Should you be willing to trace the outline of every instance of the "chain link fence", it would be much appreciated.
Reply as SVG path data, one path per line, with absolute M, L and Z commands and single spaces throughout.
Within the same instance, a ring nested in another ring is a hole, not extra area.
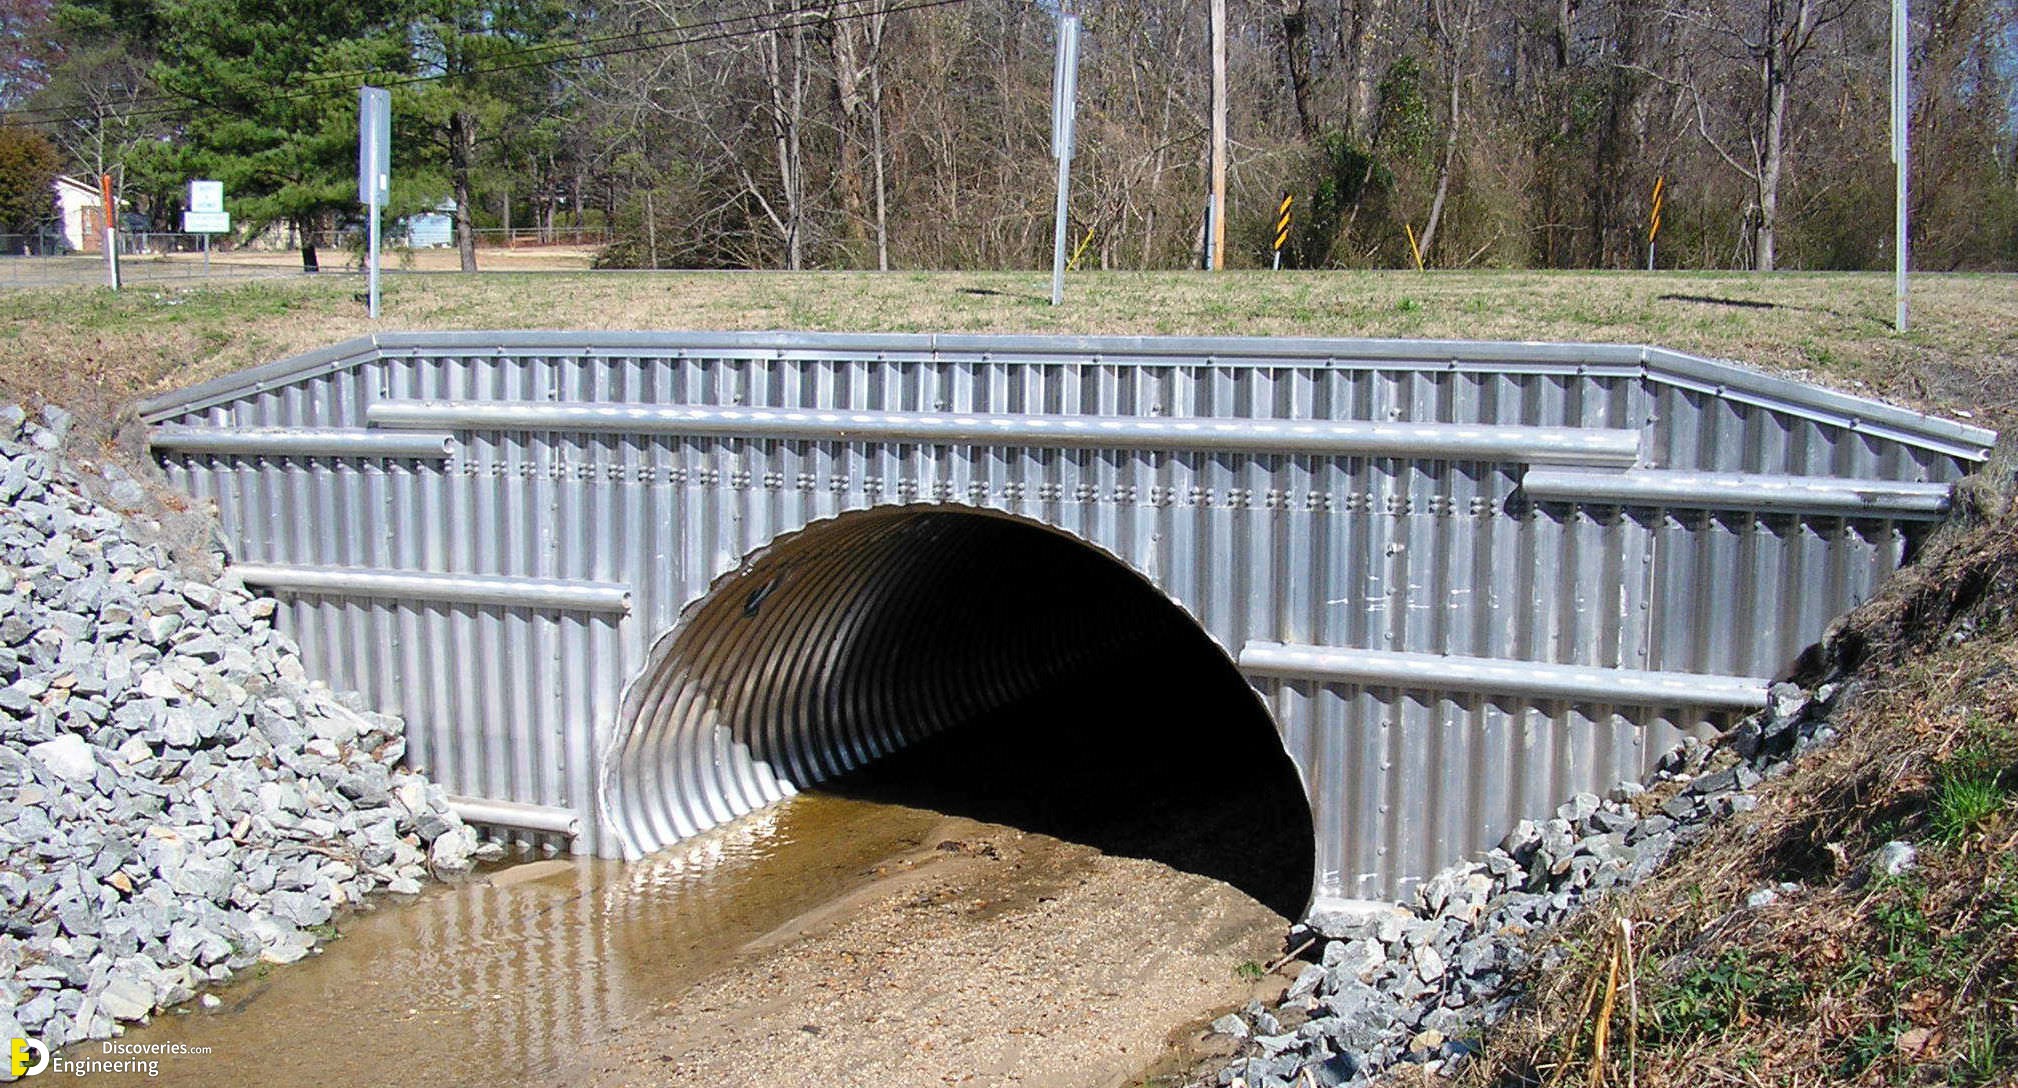
M 118 234 L 121 285 L 138 285 L 283 278 L 304 275 L 300 235 L 271 231 L 250 242 L 236 242 L 228 236 L 176 232 L 127 231 Z M 106 284 L 108 274 L 102 249 L 73 249 L 59 231 L 34 235 L 0 234 L 0 289 Z M 602 229 L 481 229 L 475 232 L 479 252 L 493 255 L 479 262 L 484 271 L 587 270 L 592 252 L 609 242 L 608 232 Z M 310 234 L 317 253 L 317 273 L 342 275 L 364 271 L 365 245 L 362 230 L 343 228 Z M 440 246 L 408 246 L 403 236 L 388 237 L 382 266 L 387 272 L 445 272 L 457 269 L 453 232 Z

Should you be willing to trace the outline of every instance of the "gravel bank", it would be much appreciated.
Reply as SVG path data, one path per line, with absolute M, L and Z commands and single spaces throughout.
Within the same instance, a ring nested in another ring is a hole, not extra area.
M 1414 903 L 1367 915 L 1316 916 L 1290 937 L 1294 946 L 1313 940 L 1322 960 L 1305 967 L 1277 1007 L 1252 1006 L 1214 1022 L 1213 1031 L 1240 1040 L 1240 1058 L 1219 1071 L 1214 1084 L 1260 1087 L 1363 1085 L 1407 1065 L 1450 1073 L 1474 1052 L 1483 1030 L 1506 1014 L 1516 1000 L 1516 978 L 1538 958 L 1545 969 L 1560 951 L 1536 937 L 1608 891 L 1643 879 L 1718 819 L 1757 807 L 1754 786 L 1785 773 L 1793 757 L 1835 737 L 1828 716 L 1845 691 L 1826 685 L 1812 695 L 1785 683 L 1773 689 L 1770 707 L 1744 720 L 1715 746 L 1693 738 L 1665 755 L 1647 782 L 1621 782 L 1604 797 L 1578 793 L 1542 823 L 1524 820 L 1481 858 L 1444 869 L 1420 885 Z M 1753 894 L 1754 906 L 1772 900 L 1777 890 L 1763 887 Z
M 0 413 L 0 799 L 0 1032 L 59 1046 L 103 1037 L 257 963 L 289 963 L 311 952 L 337 911 L 380 891 L 415 893 L 429 876 L 467 872 L 480 850 L 474 833 L 449 810 L 441 788 L 396 766 L 404 751 L 403 725 L 307 679 L 294 645 L 271 627 L 275 602 L 251 596 L 229 573 L 210 581 L 181 573 L 145 515 L 146 489 L 116 468 L 84 473 L 60 452 L 69 417 L 51 408 L 36 422 L 11 406 Z

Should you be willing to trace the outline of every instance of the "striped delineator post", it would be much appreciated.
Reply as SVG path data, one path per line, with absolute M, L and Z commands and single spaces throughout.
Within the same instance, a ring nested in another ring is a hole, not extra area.
M 1293 194 L 1285 190 L 1279 204 L 1272 247 L 1273 251 L 1273 268 L 1278 271 L 1281 266 L 1281 254 L 1289 233 L 1292 218 Z
M 1658 176 L 1652 191 L 1648 224 L 1648 245 L 1647 268 L 1649 272 L 1655 271 L 1655 261 L 1657 237 L 1661 224 L 1661 214 L 1664 198 L 1664 175 Z

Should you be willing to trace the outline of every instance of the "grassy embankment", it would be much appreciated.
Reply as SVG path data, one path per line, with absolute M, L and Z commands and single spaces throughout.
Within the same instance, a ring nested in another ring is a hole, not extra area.
M 1564 966 L 1532 976 L 1529 1005 L 1487 1043 L 1487 1059 L 1461 1077 L 1462 1084 L 1619 1086 L 2004 1085 L 2018 1083 L 2018 526 L 2007 460 L 1971 494 L 1969 508 L 1922 557 L 1840 626 L 1826 645 L 1860 689 L 1833 720 L 1841 739 L 1801 760 L 1788 777 L 1764 784 L 1758 809 L 1735 817 L 1651 880 L 1585 914 L 1563 940 Z M 1917 865 L 1899 876 L 1884 876 L 1868 859 L 1894 839 L 1915 845 Z M 1770 904 L 1747 903 L 1762 888 L 1776 891 Z
M 715 329 L 1415 337 L 1649 343 L 1744 362 L 1922 406 L 2000 420 L 2013 399 L 2006 390 L 2018 361 L 2018 279 L 1995 276 L 1923 276 L 1916 280 L 1915 329 L 1904 337 L 1891 332 L 1890 279 L 1878 275 L 1558 273 L 1176 273 L 1075 274 L 1064 307 L 1048 306 L 1048 278 L 1035 273 L 602 273 L 388 276 L 381 330 L 476 328 Z M 0 291 L 0 396 L 42 398 L 99 408 L 372 331 L 356 296 L 360 278 L 330 275 L 200 287 L 137 287 L 116 295 L 91 287 Z

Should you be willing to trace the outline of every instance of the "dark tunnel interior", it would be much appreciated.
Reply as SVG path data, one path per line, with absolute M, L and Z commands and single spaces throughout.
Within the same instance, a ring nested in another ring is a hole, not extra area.
M 1120 562 L 1059 531 L 987 512 L 908 507 L 850 514 L 800 534 L 756 564 L 727 594 L 749 623 L 771 606 L 809 611 L 841 607 L 851 618 L 841 625 L 799 622 L 800 640 L 828 640 L 821 668 L 822 690 L 801 697 L 814 702 L 818 733 L 851 739 L 865 754 L 896 749 L 849 771 L 800 783 L 838 794 L 924 808 L 1016 827 L 1222 880 L 1288 917 L 1300 915 L 1311 890 L 1314 859 L 1310 811 L 1300 779 L 1260 701 L 1226 656 L 1181 608 Z M 821 576 L 816 567 L 864 566 L 853 579 Z

